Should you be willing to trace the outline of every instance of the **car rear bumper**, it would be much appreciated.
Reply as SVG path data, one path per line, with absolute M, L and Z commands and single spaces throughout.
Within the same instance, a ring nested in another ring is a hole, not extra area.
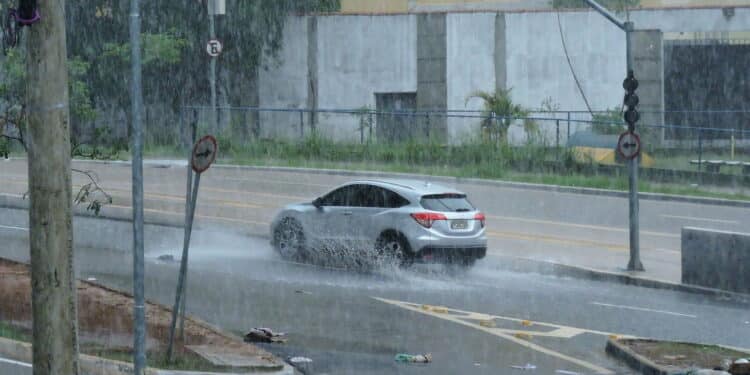
M 450 263 L 460 261 L 480 259 L 486 257 L 486 246 L 458 247 L 432 246 L 425 246 L 415 253 L 417 260 L 420 260 L 424 262 L 445 262 Z

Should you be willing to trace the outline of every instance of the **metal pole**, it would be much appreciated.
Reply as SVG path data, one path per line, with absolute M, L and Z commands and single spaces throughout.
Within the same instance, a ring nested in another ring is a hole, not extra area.
M 217 109 L 216 74 L 216 63 L 217 57 L 210 57 L 210 75 L 211 97 L 211 108 L 210 113 L 211 117 L 209 123 L 212 132 L 218 131 L 217 120 Z M 210 39 L 215 39 L 215 14 L 209 14 L 209 29 Z
M 181 260 L 180 273 L 178 279 L 177 290 L 172 311 L 172 319 L 170 329 L 170 336 L 167 353 L 167 358 L 168 362 L 172 361 L 173 350 L 177 316 L 185 283 L 188 261 L 188 252 L 197 198 L 201 174 L 199 173 L 195 175 L 194 183 L 191 191 L 192 195 L 189 206 L 189 213 L 186 224 L 184 236 L 184 245 Z
M 568 145 L 570 136 L 571 115 L 571 113 L 569 110 L 567 113 L 567 128 L 566 141 L 566 145 Z
M 702 163 L 703 165 L 702 158 L 702 129 L 698 129 L 698 149 L 699 147 L 698 154 L 698 172 L 700 173 L 702 170 Z
M 144 227 L 143 194 L 143 169 L 142 150 L 143 136 L 141 120 L 142 98 L 141 31 L 141 24 L 139 12 L 139 0 L 131 0 L 130 29 L 130 34 L 132 61 L 132 78 L 131 82 L 132 106 L 132 133 L 133 137 L 132 166 L 133 233 L 134 237 L 133 262 L 134 325 L 134 374 L 141 375 L 145 373 L 146 365 L 146 359 L 145 346 L 146 342 L 145 313 L 144 274 Z
M 192 155 L 192 146 L 195 142 L 197 133 L 196 124 L 192 123 L 189 130 L 188 141 L 188 155 L 186 187 L 185 219 L 186 224 L 189 220 L 190 206 L 190 202 L 192 194 L 192 189 L 191 187 L 193 179 L 193 172 L 191 163 Z M 182 300 L 180 310 L 181 314 L 180 316 L 179 337 L 184 340 L 184 323 L 186 311 L 186 293 L 187 287 L 185 287 L 181 296 Z M 187 274 L 185 274 L 185 284 L 187 284 Z
M 556 161 L 560 162 L 559 161 L 560 139 L 560 120 L 558 119 L 556 119 Z
M 643 271 L 645 270 L 640 259 L 639 226 L 639 208 L 638 185 L 638 163 L 641 155 L 630 160 L 628 164 L 629 179 L 629 196 L 630 250 L 630 257 L 627 269 L 631 271 Z M 626 34 L 626 75 L 633 70 L 633 57 L 631 52 L 632 44 L 632 32 L 634 28 L 634 24 L 629 21 L 624 23 L 624 27 Z M 636 129 L 634 124 L 629 125 L 629 131 L 635 133 Z

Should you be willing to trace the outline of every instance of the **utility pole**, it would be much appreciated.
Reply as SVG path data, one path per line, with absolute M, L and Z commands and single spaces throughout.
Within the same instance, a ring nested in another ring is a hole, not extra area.
M 639 232 L 639 208 L 638 185 L 638 157 L 628 160 L 629 202 L 629 234 L 630 256 L 629 262 L 627 266 L 627 270 L 632 271 L 645 271 L 640 259 Z M 631 51 L 631 35 L 634 30 L 634 23 L 631 21 L 622 21 L 594 0 L 584 0 L 599 13 L 625 32 L 626 40 L 626 77 L 634 77 L 633 65 L 633 59 Z M 628 122 L 628 131 L 633 134 L 636 130 L 635 121 Z
M 141 118 L 141 111 L 143 106 L 142 89 L 141 33 L 140 7 L 139 0 L 131 0 L 130 31 L 132 75 L 131 79 L 132 143 L 132 196 L 133 218 L 133 281 L 134 309 L 133 361 L 135 375 L 144 375 L 146 367 L 146 357 L 145 350 L 146 340 L 144 274 L 144 218 L 143 195 L 143 161 L 142 157 L 143 133 Z
M 35 375 L 78 375 L 77 304 L 73 253 L 71 161 L 65 11 L 65 0 L 21 0 L 16 21 L 29 25 L 26 52 L 26 97 L 28 121 L 28 168 L 30 205 L 29 209 L 33 332 L 33 370 Z

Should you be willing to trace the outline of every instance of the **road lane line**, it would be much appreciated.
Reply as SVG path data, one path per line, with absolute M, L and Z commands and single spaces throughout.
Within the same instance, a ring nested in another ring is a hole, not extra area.
M 739 224 L 739 221 L 727 220 L 716 219 L 708 218 L 694 217 L 682 216 L 662 214 L 660 216 L 664 217 L 665 218 L 669 218 L 685 220 L 700 221 L 720 223 L 729 224 Z
M 539 224 L 545 224 L 570 227 L 586 229 L 590 229 L 626 233 L 630 232 L 628 228 L 623 228 L 603 226 L 583 224 L 570 223 L 548 220 L 503 216 L 487 215 L 486 218 L 509 221 L 514 221 Z M 645 231 L 641 230 L 640 233 L 655 236 L 671 238 L 680 238 L 680 234 L 676 234 L 660 232 Z
M 387 299 L 376 297 L 370 297 L 381 302 L 399 307 L 404 309 L 453 322 L 454 323 L 470 327 L 499 337 L 512 342 L 526 348 L 572 363 L 600 374 L 615 374 L 610 370 L 586 361 L 557 352 L 520 338 L 516 337 L 512 334 L 503 332 L 501 329 L 486 327 L 461 319 L 474 316 L 495 318 L 499 318 L 503 319 L 504 317 L 485 315 L 487 314 L 479 314 L 453 309 L 447 311 L 456 312 L 463 315 L 454 315 L 446 313 L 440 313 L 420 308 L 418 304 Z M 567 327 L 541 323 L 544 325 L 553 327 L 568 328 Z M 508 320 L 517 320 L 510 317 Z M 581 330 L 587 332 L 593 331 Z
M 662 310 L 658 310 L 646 308 L 630 306 L 610 304 L 606 303 L 596 302 L 591 302 L 592 305 L 630 310 L 648 312 L 657 313 L 676 316 L 692 318 L 697 318 L 696 315 L 685 314 Z
M 0 363 L 5 363 L 18 366 L 29 368 L 32 368 L 32 365 L 27 363 L 13 360 L 2 358 L 0 358 Z
M 0 228 L 14 230 L 23 231 L 27 231 L 30 229 L 23 227 L 12 226 L 0 225 Z
M 486 231 L 486 233 L 489 237 L 520 240 L 523 241 L 536 241 L 545 242 L 558 245 L 564 245 L 583 246 L 593 248 L 602 248 L 614 251 L 629 251 L 629 246 L 624 244 L 621 245 L 584 239 L 569 238 L 530 233 L 516 232 Z M 679 251 L 659 248 L 642 248 L 642 250 L 649 251 L 657 251 L 673 253 L 680 253 Z

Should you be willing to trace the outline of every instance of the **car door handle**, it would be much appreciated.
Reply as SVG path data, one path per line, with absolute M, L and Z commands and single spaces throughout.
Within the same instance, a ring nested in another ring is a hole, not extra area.
M 354 213 L 351 211 L 343 211 L 342 214 L 346 216 L 350 216 Z

